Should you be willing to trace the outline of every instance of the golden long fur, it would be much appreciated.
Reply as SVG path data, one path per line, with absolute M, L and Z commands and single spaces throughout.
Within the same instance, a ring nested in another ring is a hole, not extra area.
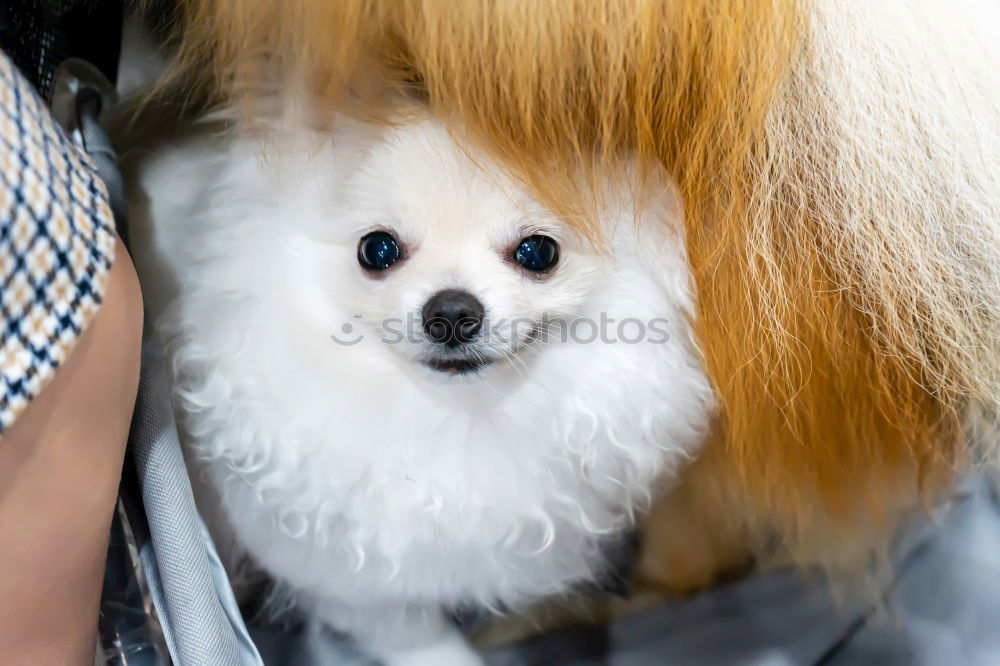
M 498 2 L 455 0 L 187 0 L 180 63 L 226 97 L 252 98 L 260 83 L 275 77 L 309 87 L 332 105 L 378 81 L 419 95 L 478 146 L 499 157 L 567 217 L 588 225 L 578 176 L 618 169 L 630 155 L 662 165 L 676 180 L 685 202 L 687 244 L 698 297 L 697 335 L 721 405 L 716 436 L 677 492 L 654 513 L 647 571 L 677 585 L 707 582 L 717 567 L 776 537 L 802 560 L 836 542 L 840 558 L 869 552 L 918 498 L 942 490 L 974 455 L 966 428 L 970 410 L 992 412 L 1000 392 L 1000 53 L 989 43 L 998 12 L 986 2 L 963 0 L 954 6 L 930 0 L 509 0 Z M 706 533 L 704 550 L 727 555 L 691 574 L 673 559 L 697 540 L 675 533 L 684 519 Z

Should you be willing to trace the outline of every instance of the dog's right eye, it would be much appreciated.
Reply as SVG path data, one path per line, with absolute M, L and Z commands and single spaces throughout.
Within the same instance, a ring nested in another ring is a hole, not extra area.
M 363 268 L 372 271 L 382 271 L 388 269 L 402 257 L 402 252 L 399 244 L 390 232 L 382 231 L 375 231 L 364 236 L 360 241 L 358 249 L 358 261 Z

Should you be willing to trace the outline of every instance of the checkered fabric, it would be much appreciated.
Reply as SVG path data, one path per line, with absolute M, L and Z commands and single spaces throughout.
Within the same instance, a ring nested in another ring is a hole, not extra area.
M 99 307 L 115 248 L 114 222 L 104 185 L 90 160 L 55 123 L 31 86 L 0 52 L 0 328 L 0 433 L 9 426 L 51 377 Z

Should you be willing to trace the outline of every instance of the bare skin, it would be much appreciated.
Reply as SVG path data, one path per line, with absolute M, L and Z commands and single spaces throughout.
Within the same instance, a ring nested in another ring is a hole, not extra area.
M 24 411 L 0 440 L 0 664 L 93 665 L 98 605 L 109 531 L 138 380 L 142 311 L 141 298 L 134 269 L 120 240 L 103 304 L 51 381 Z

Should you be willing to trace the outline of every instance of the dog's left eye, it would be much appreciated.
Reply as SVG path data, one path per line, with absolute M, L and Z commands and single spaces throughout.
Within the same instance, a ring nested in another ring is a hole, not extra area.
M 532 235 L 521 240 L 514 251 L 513 260 L 528 271 L 539 272 L 547 270 L 555 266 L 559 258 L 558 244 L 554 239 L 541 235 Z
M 387 269 L 399 260 L 402 256 L 402 252 L 398 243 L 391 233 L 383 231 L 375 231 L 362 237 L 358 249 L 358 260 L 361 266 L 368 270 L 375 271 L 382 271 Z

